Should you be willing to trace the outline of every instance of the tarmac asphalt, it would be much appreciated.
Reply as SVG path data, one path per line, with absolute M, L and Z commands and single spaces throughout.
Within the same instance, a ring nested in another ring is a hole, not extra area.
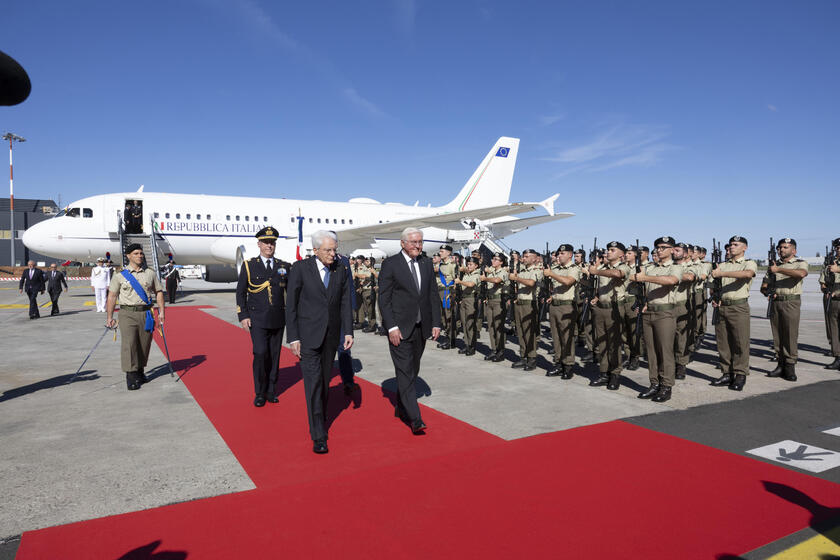
M 79 280 L 60 298 L 61 315 L 50 318 L 49 297 L 40 297 L 42 319 L 28 320 L 26 299 L 12 282 L 0 282 L 0 323 L 4 328 L 0 376 L 0 490 L 5 507 L 0 510 L 0 559 L 13 558 L 22 531 L 255 488 L 186 388 L 169 376 L 165 357 L 154 344 L 147 373 L 152 381 L 140 391 L 128 392 L 119 365 L 119 345 L 108 332 L 79 374 L 74 374 L 104 331 L 104 314 L 96 313 L 90 286 Z M 542 339 L 537 371 L 527 372 L 510 368 L 519 346 L 509 339 L 506 362 L 485 362 L 487 334 L 482 332 L 477 354 L 468 358 L 428 343 L 421 367 L 421 403 L 500 437 L 512 439 L 618 419 L 840 483 L 840 467 L 814 472 L 805 469 L 840 459 L 840 429 L 840 407 L 840 372 L 822 368 L 829 360 L 816 274 L 806 279 L 799 347 L 798 381 L 793 383 L 764 376 L 772 367 L 769 323 L 764 317 L 766 301 L 757 291 L 752 292 L 751 369 L 745 390 L 740 393 L 708 385 L 718 375 L 713 337 L 708 337 L 690 365 L 687 380 L 677 382 L 672 400 L 661 405 L 635 398 L 639 390 L 648 385 L 646 368 L 626 373 L 618 392 L 587 386 L 597 374 L 593 367 L 581 368 L 573 380 L 544 377 L 550 362 L 548 337 Z M 388 389 L 394 379 L 385 337 L 358 332 L 353 354 L 357 376 Z M 175 305 L 211 305 L 207 313 L 236 325 L 233 286 L 187 279 Z M 786 542 L 748 554 L 749 559 L 766 558 Z M 250 362 L 235 373 L 242 383 L 251 383 Z M 765 458 L 749 452 L 767 446 L 772 450 Z

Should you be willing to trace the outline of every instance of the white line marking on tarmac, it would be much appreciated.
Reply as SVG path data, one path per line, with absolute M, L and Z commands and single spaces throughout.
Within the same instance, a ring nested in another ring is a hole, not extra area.
M 747 451 L 746 452 L 766 459 L 812 472 L 819 473 L 840 466 L 840 452 L 833 451 L 790 440 L 786 440 Z
M 838 427 L 826 430 L 823 431 L 823 433 L 829 434 L 831 435 L 840 436 L 840 426 L 838 426 Z

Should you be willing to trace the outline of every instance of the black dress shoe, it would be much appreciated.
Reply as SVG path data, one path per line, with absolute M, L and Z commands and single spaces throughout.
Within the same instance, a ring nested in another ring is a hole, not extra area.
M 428 428 L 422 420 L 418 420 L 413 422 L 411 428 L 413 434 L 421 434 Z
M 773 370 L 767 374 L 767 377 L 780 377 L 784 375 L 785 371 L 785 367 L 783 363 L 779 362 L 774 370 Z
M 532 371 L 536 369 L 536 359 L 528 359 L 523 369 L 525 371 Z
M 665 401 L 670 400 L 672 391 L 671 387 L 661 386 L 660 387 L 656 394 L 652 397 L 651 401 L 660 403 Z
M 471 356 L 475 354 L 476 352 L 477 351 L 473 348 L 469 348 L 464 354 L 466 356 Z
M 793 382 L 797 381 L 797 377 L 795 371 L 795 364 L 786 364 L 785 368 L 785 372 L 782 378 L 788 381 Z
M 491 352 L 484 356 L 484 361 L 488 361 L 492 360 L 495 356 L 495 354 Z
M 458 354 L 466 354 L 467 350 L 468 351 L 466 347 L 465 347 L 458 349 Z
M 360 387 L 357 383 L 353 382 L 345 383 L 343 385 L 344 394 L 347 396 L 351 396 L 356 390 L 360 389 Z
M 328 448 L 326 440 L 315 440 L 313 443 L 313 452 L 317 454 L 324 454 L 328 453 Z
M 443 343 L 439 343 L 437 347 L 441 349 L 446 350 L 451 348 L 450 344 L 447 342 Z
M 554 364 L 552 368 L 546 372 L 545 376 L 550 377 L 560 376 L 563 372 L 562 371 L 562 365 L 560 364 Z
M 685 366 L 681 365 L 677 365 L 676 367 L 675 374 L 675 379 L 682 380 L 686 379 L 686 370 Z
M 261 396 L 256 396 L 254 400 L 254 406 L 257 407 L 262 407 L 266 404 L 266 400 L 265 397 Z
M 140 385 L 145 384 L 149 382 L 149 380 L 142 369 L 136 373 L 137 381 Z
M 607 387 L 608 390 L 618 390 L 620 383 L 620 376 L 617 374 L 609 374 L 609 381 Z
M 503 352 L 498 352 L 498 353 L 494 355 L 491 361 L 496 362 L 500 362 L 504 360 L 504 357 Z
M 574 365 L 566 365 L 562 365 L 563 370 L 562 372 L 561 379 L 568 380 L 573 378 L 574 374 Z
M 825 369 L 840 369 L 840 357 L 835 357 L 834 361 L 829 364 L 825 366 L 824 365 Z
M 610 379 L 608 373 L 601 373 L 597 379 L 590 381 L 589 386 L 603 386 L 608 384 Z
M 730 390 L 738 391 L 742 391 L 746 380 L 746 376 L 742 374 L 736 374 L 729 387 Z
M 526 364 L 527 363 L 525 359 L 520 359 L 512 364 L 511 367 L 515 369 L 525 368 Z
M 711 384 L 713 386 L 729 386 L 732 381 L 732 377 L 729 373 L 725 373 L 720 377 L 712 381 Z
M 275 404 L 279 402 L 278 398 L 275 396 L 266 396 L 265 399 L 267 402 Z
M 629 371 L 633 371 L 638 370 L 640 366 L 638 357 L 634 357 L 632 358 L 631 358 L 628 364 L 626 369 Z
M 659 392 L 660 385 L 656 384 L 652 384 L 647 390 L 640 393 L 636 398 L 643 399 L 650 399 Z

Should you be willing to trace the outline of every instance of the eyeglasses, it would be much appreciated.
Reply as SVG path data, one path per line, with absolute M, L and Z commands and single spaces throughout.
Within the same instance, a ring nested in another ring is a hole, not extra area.
M 420 240 L 410 240 L 404 241 L 405 244 L 410 245 L 421 245 L 423 244 L 423 240 L 422 239 Z

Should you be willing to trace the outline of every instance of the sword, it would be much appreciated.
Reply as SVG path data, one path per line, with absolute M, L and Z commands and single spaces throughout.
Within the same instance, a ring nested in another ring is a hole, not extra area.
M 75 373 L 65 384 L 71 383 L 78 375 L 88 360 L 99 345 L 102 341 L 109 330 L 114 330 L 114 340 L 116 340 L 116 326 L 112 328 L 106 326 L 105 329 L 91 350 L 87 355 L 84 360 Z
M 162 323 L 159 323 L 159 331 L 163 340 L 164 344 L 165 353 L 167 358 L 167 360 L 169 367 L 170 376 L 174 378 L 174 370 L 172 366 L 168 350 L 168 347 Z M 176 380 L 176 382 L 180 381 L 180 375 Z

